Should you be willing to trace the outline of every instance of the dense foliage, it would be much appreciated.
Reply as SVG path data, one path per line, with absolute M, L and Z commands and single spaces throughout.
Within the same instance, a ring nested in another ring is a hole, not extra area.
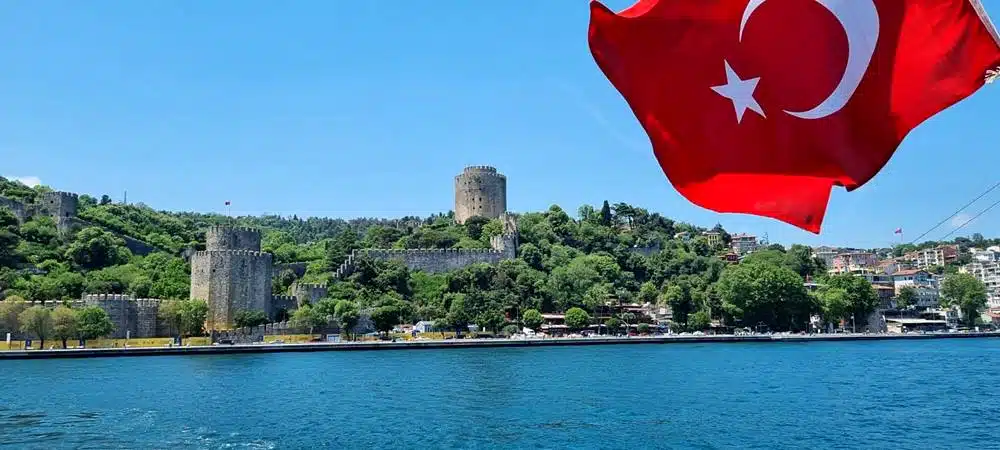
M 732 325 L 787 330 L 805 330 L 811 314 L 820 314 L 830 323 L 852 319 L 860 321 L 878 305 L 877 295 L 864 280 L 849 276 L 825 277 L 826 269 L 808 247 L 771 245 L 750 255 L 737 265 L 723 261 L 731 237 L 720 224 L 711 229 L 721 234 L 722 242 L 713 248 L 701 229 L 625 203 L 581 206 L 573 217 L 558 206 L 518 216 L 519 246 L 517 258 L 494 266 L 481 264 L 444 274 L 414 273 L 399 263 L 357 259 L 355 272 L 346 279 L 334 283 L 333 273 L 355 249 L 370 248 L 489 248 L 490 238 L 502 232 L 501 222 L 478 217 L 456 225 L 451 213 L 419 218 L 349 220 L 268 216 L 231 218 L 223 215 L 156 211 L 142 204 L 121 204 L 82 195 L 79 216 L 96 225 L 67 234 L 60 233 L 51 219 L 40 217 L 19 225 L 10 212 L 0 208 L 0 294 L 41 301 L 78 298 L 85 293 L 115 293 L 178 300 L 188 297 L 190 268 L 180 256 L 188 248 L 203 248 L 206 227 L 224 223 L 263 229 L 262 250 L 273 253 L 276 263 L 304 262 L 307 268 L 301 281 L 330 283 L 329 298 L 300 309 L 290 320 L 309 329 L 331 319 L 356 324 L 360 310 L 369 310 L 377 329 L 386 333 L 397 323 L 431 320 L 440 328 L 460 331 L 473 322 L 494 333 L 513 325 L 538 329 L 542 313 L 565 312 L 573 327 L 583 327 L 582 318 L 591 323 L 608 304 L 647 303 L 671 307 L 676 329 L 704 330 L 719 321 Z M 202 306 L 178 302 L 166 310 L 182 334 L 196 334 Z M 30 188 L 0 178 L 0 195 L 31 201 L 47 187 Z M 979 291 L 961 286 L 950 289 L 950 302 L 970 310 L 979 303 Z M 162 250 L 144 257 L 130 254 L 119 234 L 143 240 Z M 275 276 L 274 293 L 284 294 L 297 277 L 290 269 Z M 964 247 L 996 243 L 975 234 L 972 239 L 960 238 L 954 242 Z M 807 292 L 803 284 L 807 276 L 825 286 L 818 292 Z M 262 318 L 245 313 L 238 318 L 241 325 L 259 324 Z M 614 328 L 639 325 L 625 315 L 615 318 Z M 897 253 L 917 248 L 899 246 Z

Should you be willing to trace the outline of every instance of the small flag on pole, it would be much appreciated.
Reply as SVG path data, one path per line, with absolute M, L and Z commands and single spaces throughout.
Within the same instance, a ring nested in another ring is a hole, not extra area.
M 894 232 L 894 234 L 902 234 L 902 228 L 897 228 Z
M 231 202 L 229 201 L 225 201 L 225 205 L 228 206 L 232 205 L 231 204 Z

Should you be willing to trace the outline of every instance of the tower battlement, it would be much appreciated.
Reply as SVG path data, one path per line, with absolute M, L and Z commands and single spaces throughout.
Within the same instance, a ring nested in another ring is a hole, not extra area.
M 239 226 L 219 225 L 210 226 L 206 231 L 206 250 L 247 250 L 260 252 L 261 248 L 261 231 L 255 228 Z

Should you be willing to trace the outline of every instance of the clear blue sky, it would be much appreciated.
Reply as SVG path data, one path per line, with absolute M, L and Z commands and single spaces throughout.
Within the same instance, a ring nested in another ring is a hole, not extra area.
M 224 211 L 223 201 L 232 200 L 234 213 L 340 217 L 424 215 L 453 207 L 453 177 L 467 164 L 493 164 L 508 176 L 508 205 L 512 211 L 536 211 L 557 203 L 573 214 L 581 204 L 623 201 L 706 227 L 721 221 L 729 230 L 769 235 L 771 242 L 879 246 L 898 240 L 892 230 L 903 226 L 907 239 L 915 237 L 1000 178 L 1000 85 L 989 85 L 970 99 L 937 116 L 911 134 L 889 165 L 871 183 L 851 194 L 835 189 L 821 236 L 815 236 L 776 221 L 740 215 L 720 215 L 691 205 L 670 186 L 653 158 L 647 138 L 626 105 L 596 67 L 586 46 L 587 0 L 515 1 L 421 0 L 384 2 L 224 0 L 1 2 L 0 11 L 0 176 L 35 177 L 57 189 L 117 197 L 127 190 L 129 199 L 167 210 Z M 1000 207 L 966 229 L 997 236 Z M 973 215 L 1000 197 L 1000 189 L 968 211 Z M 995 22 L 1000 15 L 1000 0 L 984 0 Z M 607 5 L 622 10 L 632 0 L 608 0 Z M 950 224 L 927 237 L 939 238 Z

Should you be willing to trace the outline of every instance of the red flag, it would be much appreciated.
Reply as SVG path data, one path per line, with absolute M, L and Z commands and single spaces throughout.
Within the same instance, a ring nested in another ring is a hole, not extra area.
M 902 234 L 902 228 L 897 228 L 894 232 L 894 234 Z
M 977 0 L 726 0 L 642 0 L 617 15 L 598 2 L 592 2 L 589 41 L 594 60 L 630 106 L 650 138 L 659 165 L 679 192 L 693 203 L 718 212 L 745 213 L 774 218 L 819 234 L 832 187 L 839 184 L 851 192 L 871 179 L 889 159 L 905 136 L 924 120 L 977 91 L 984 83 L 987 70 L 1000 65 L 1000 41 Z

